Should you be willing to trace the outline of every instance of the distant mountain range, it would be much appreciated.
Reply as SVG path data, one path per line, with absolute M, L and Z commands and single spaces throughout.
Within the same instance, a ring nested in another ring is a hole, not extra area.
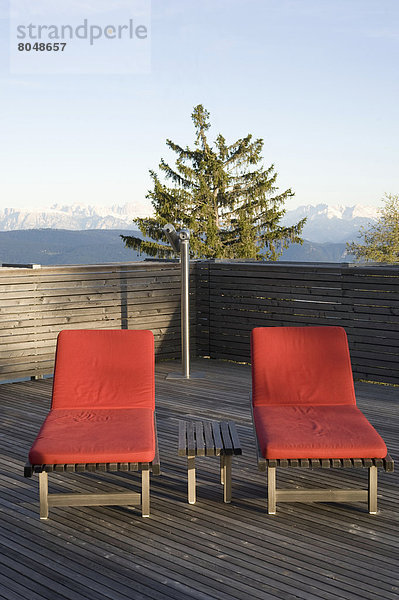
M 119 230 L 90 230 L 76 231 L 57 229 L 31 229 L 0 232 L 0 264 L 29 264 L 34 263 L 42 265 L 95 264 L 144 260 L 146 256 L 140 255 L 135 251 L 124 247 L 120 234 L 128 234 L 140 237 L 139 231 Z M 346 254 L 346 244 L 334 243 L 320 243 L 305 241 L 303 245 L 293 244 L 284 252 L 280 260 L 291 261 L 334 262 L 350 262 L 353 258 Z
M 77 204 L 63 206 L 55 204 L 49 208 L 44 208 L 35 210 L 18 208 L 6 208 L 0 211 L 0 231 L 8 231 L 32 229 L 63 229 L 67 230 L 118 229 L 134 229 L 133 220 L 139 216 L 147 216 L 150 211 L 145 205 L 129 203 L 122 206 L 114 205 L 109 207 L 105 207 Z
M 135 251 L 125 247 L 120 237 L 121 233 L 142 237 L 138 231 L 116 230 L 94 230 L 74 231 L 58 229 L 33 229 L 31 230 L 23 230 L 0 232 L 0 264 L 29 264 L 34 263 L 42 265 L 91 264 L 99 264 L 111 262 L 124 262 L 142 260 L 146 257 L 141 256 Z
M 64 206 L 56 204 L 49 208 L 38 209 L 34 211 L 27 209 L 6 208 L 0 211 L 0 231 L 10 231 L 32 229 L 61 229 L 74 231 L 93 230 L 114 230 L 134 229 L 134 219 L 140 216 L 147 216 L 149 212 L 148 206 L 131 203 L 121 206 L 115 205 L 108 207 L 101 207 L 77 204 Z M 301 206 L 293 210 L 288 210 L 283 220 L 283 224 L 292 224 L 304 217 L 308 219 L 303 232 L 303 237 L 310 242 L 343 244 L 348 241 L 355 240 L 361 226 L 366 226 L 377 217 L 377 209 L 373 207 L 360 205 L 350 206 L 336 206 L 332 207 L 325 204 Z
M 347 253 L 346 248 L 346 243 L 321 243 L 304 240 L 303 244 L 291 244 L 288 248 L 284 250 L 283 255 L 278 259 L 281 261 L 306 262 L 354 262 L 354 256 Z
M 42 265 L 89 264 L 143 260 L 145 256 L 125 247 L 120 237 L 121 233 L 142 236 L 139 232 L 134 230 L 134 218 L 148 214 L 148 210 L 132 203 L 122 206 L 98 207 L 75 204 L 71 206 L 55 205 L 48 209 L 41 209 L 35 211 L 9 208 L 0 211 L 0 263 L 37 263 Z M 336 262 L 350 262 L 354 258 L 346 254 L 346 242 L 357 239 L 360 227 L 369 225 L 378 215 L 377 209 L 369 206 L 343 206 L 331 207 L 325 204 L 315 206 L 309 205 L 287 211 L 283 222 L 288 225 L 296 222 L 306 216 L 308 220 L 303 231 L 304 245 L 292 244 L 284 253 L 280 260 L 293 261 Z
M 319 204 L 315 206 L 311 205 L 301 206 L 293 210 L 288 210 L 283 219 L 284 224 L 290 224 L 298 222 L 302 218 L 307 217 L 307 221 L 303 230 L 303 238 L 312 242 L 325 243 L 345 243 L 349 241 L 354 241 L 358 237 L 359 231 L 362 226 L 367 226 L 378 218 L 378 210 L 376 207 L 360 205 L 348 206 L 329 206 L 325 204 Z

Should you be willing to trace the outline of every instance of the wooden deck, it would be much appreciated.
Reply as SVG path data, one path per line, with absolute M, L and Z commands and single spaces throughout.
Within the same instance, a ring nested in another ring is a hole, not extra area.
M 398 475 L 379 472 L 379 515 L 369 516 L 366 504 L 280 504 L 276 516 L 268 516 L 266 510 L 264 473 L 258 473 L 248 400 L 251 370 L 248 366 L 213 360 L 198 360 L 192 367 L 205 373 L 206 378 L 187 381 L 165 380 L 165 375 L 172 370 L 179 370 L 178 362 L 161 362 L 157 369 L 157 413 L 162 475 L 151 479 L 151 519 L 141 519 L 138 509 L 119 507 L 52 508 L 49 521 L 39 521 L 37 478 L 23 479 L 23 468 L 29 448 L 48 409 L 51 392 L 51 379 L 0 385 L 1 428 L 0 567 L 0 598 L 8 600 L 95 600 L 170 599 L 225 600 L 236 599 L 333 600 L 342 599 L 397 600 L 399 596 L 398 507 Z M 197 505 L 187 504 L 186 460 L 177 455 L 179 418 L 230 419 L 236 422 L 244 454 L 233 459 L 233 502 L 224 505 L 216 458 L 197 458 Z M 358 404 L 385 439 L 393 458 L 398 457 L 398 388 L 359 383 L 357 387 Z M 367 481 L 366 469 L 331 470 L 280 469 L 277 476 L 281 486 L 348 487 Z M 125 490 L 138 480 L 137 474 L 49 474 L 50 491 L 94 491 Z

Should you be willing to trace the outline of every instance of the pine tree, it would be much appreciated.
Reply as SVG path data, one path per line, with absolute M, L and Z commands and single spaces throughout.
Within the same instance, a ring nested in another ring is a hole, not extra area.
M 399 195 L 385 194 L 384 206 L 380 211 L 380 218 L 368 228 L 362 227 L 358 236 L 363 239 L 363 244 L 354 242 L 346 245 L 348 253 L 355 255 L 356 260 L 361 261 L 369 261 L 391 263 L 399 263 Z
M 267 170 L 262 165 L 263 139 L 253 140 L 250 134 L 228 146 L 223 135 L 218 135 L 213 146 L 209 143 L 207 135 L 210 127 L 209 112 L 201 105 L 197 105 L 192 114 L 196 135 L 194 148 L 182 147 L 170 140 L 165 143 L 177 155 L 174 168 L 161 159 L 159 167 L 166 181 L 162 181 L 156 172 L 150 171 L 153 187 L 146 197 L 151 200 L 155 215 L 153 218 L 138 218 L 136 222 L 142 234 L 153 241 L 144 240 L 131 236 L 122 236 L 126 246 L 142 251 L 151 256 L 167 257 L 173 255 L 173 250 L 164 244 L 165 236 L 162 229 L 165 224 L 171 223 L 178 229 L 185 227 L 191 231 L 190 247 L 193 258 L 232 258 L 276 260 L 291 242 L 302 243 L 300 236 L 306 219 L 287 227 L 279 224 L 285 213 L 284 202 L 295 194 L 289 189 L 279 194 L 276 184 L 277 175 L 272 164 Z M 172 182 L 171 188 L 165 182 Z

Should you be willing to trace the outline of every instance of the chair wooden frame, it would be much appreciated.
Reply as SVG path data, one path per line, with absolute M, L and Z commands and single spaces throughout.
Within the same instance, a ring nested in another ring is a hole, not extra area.
M 258 470 L 267 473 L 267 506 L 268 514 L 276 514 L 277 502 L 347 502 L 364 501 L 368 502 L 368 512 L 375 515 L 378 510 L 377 504 L 378 468 L 382 468 L 387 472 L 394 472 L 394 461 L 388 453 L 385 458 L 307 459 L 265 459 L 262 455 L 257 437 L 253 413 L 252 398 L 250 394 L 250 401 L 253 424 L 256 439 Z M 291 490 L 277 489 L 276 482 L 277 467 L 284 468 L 320 468 L 324 469 L 335 468 L 368 468 L 368 489 L 321 489 Z
M 69 506 L 130 506 L 141 505 L 142 517 L 150 517 L 150 471 L 155 475 L 160 475 L 160 465 L 156 425 L 155 425 L 156 452 L 153 462 L 135 463 L 85 463 L 33 465 L 27 462 L 24 469 L 24 477 L 30 477 L 37 472 L 39 477 L 40 520 L 48 519 L 50 507 Z M 58 494 L 48 492 L 48 473 L 54 472 L 59 473 L 110 472 L 118 472 L 141 471 L 141 493 L 135 492 L 124 492 L 96 494 L 92 493 L 88 494 L 76 493 L 68 494 L 64 493 Z

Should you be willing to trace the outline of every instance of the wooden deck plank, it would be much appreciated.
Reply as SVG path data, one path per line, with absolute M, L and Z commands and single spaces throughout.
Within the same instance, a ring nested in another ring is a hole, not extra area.
M 193 361 L 193 368 L 205 372 L 203 380 L 177 381 L 164 379 L 173 368 L 170 362 L 158 363 L 156 385 L 157 419 L 162 475 L 151 479 L 151 518 L 142 520 L 139 510 L 122 507 L 53 507 L 48 522 L 38 520 L 38 477 L 23 479 L 23 469 L 28 450 L 48 409 L 52 383 L 51 379 L 0 385 L 0 485 L 4 491 L 0 498 L 0 521 L 3 533 L 0 549 L 0 597 L 39 600 L 54 598 L 54 589 L 61 600 L 76 600 L 83 597 L 98 600 L 154 599 L 240 600 L 244 597 L 264 600 L 332 600 L 338 598 L 353 600 L 396 600 L 399 565 L 397 542 L 399 523 L 397 509 L 399 498 L 398 474 L 380 471 L 380 514 L 368 516 L 366 503 L 281 504 L 278 516 L 270 518 L 266 513 L 265 474 L 257 472 L 254 439 L 247 400 L 250 387 L 250 366 L 210 360 Z M 201 488 L 196 505 L 187 505 L 186 463 L 178 456 L 178 421 L 185 420 L 232 421 L 236 424 L 244 456 L 233 463 L 233 502 L 226 506 L 220 498 L 219 459 L 197 459 L 197 486 Z M 357 387 L 358 404 L 386 441 L 394 459 L 399 446 L 397 406 L 397 388 L 359 383 Z M 49 473 L 50 493 L 98 493 L 135 491 L 139 482 L 138 474 L 133 472 L 57 473 Z M 352 469 L 294 469 L 278 469 L 279 486 L 290 489 L 295 487 L 333 489 L 366 485 L 367 471 Z

